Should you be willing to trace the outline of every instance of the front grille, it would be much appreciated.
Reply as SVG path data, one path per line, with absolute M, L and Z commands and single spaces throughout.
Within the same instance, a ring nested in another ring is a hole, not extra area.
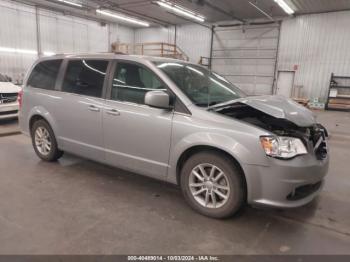
M 18 112 L 18 110 L 14 110 L 10 111 L 0 112 L 0 117 L 2 115 L 6 115 L 17 114 Z
M 0 96 L 0 104 L 11 103 L 16 101 L 17 99 L 18 93 L 1 93 Z
M 314 184 L 309 184 L 298 187 L 289 194 L 288 193 L 287 200 L 294 201 L 302 199 L 308 196 L 317 191 L 321 187 L 322 183 L 322 181 L 320 181 Z

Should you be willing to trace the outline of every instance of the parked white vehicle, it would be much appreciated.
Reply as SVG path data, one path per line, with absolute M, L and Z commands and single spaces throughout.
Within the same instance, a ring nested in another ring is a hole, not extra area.
M 21 89 L 20 87 L 15 85 L 11 82 L 9 78 L 1 74 L 0 75 L 0 120 L 3 119 L 17 118 L 18 117 L 18 113 L 19 105 L 17 99 L 18 93 Z

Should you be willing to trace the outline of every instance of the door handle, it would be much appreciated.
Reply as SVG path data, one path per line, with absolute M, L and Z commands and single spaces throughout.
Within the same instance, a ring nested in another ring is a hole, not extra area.
M 118 110 L 114 109 L 110 109 L 105 112 L 110 115 L 119 116 L 120 114 L 120 112 Z
M 98 112 L 100 111 L 100 108 L 95 106 L 96 105 L 89 105 L 88 109 L 91 111 Z

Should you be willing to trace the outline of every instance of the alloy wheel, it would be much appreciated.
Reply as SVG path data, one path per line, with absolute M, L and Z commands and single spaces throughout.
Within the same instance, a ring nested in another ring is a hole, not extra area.
M 221 169 L 216 166 L 212 164 L 206 163 L 201 164 L 193 168 L 189 177 L 189 187 L 193 197 L 201 206 L 208 208 L 219 208 L 223 206 L 228 200 L 230 194 L 230 190 L 229 181 L 225 173 Z
M 35 130 L 35 145 L 37 149 L 42 155 L 47 156 L 51 151 L 51 140 L 49 131 L 44 127 L 42 125 Z

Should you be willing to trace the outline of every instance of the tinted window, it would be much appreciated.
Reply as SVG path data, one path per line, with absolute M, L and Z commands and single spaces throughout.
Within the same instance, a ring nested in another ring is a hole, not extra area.
M 108 61 L 102 60 L 73 60 L 68 62 L 67 70 L 65 76 L 62 88 L 62 91 L 78 94 L 89 96 L 98 97 L 102 96 L 103 85 L 106 74 L 108 63 Z
M 144 104 L 144 99 L 145 95 L 148 91 L 161 89 L 166 90 L 165 86 L 155 74 L 151 71 L 143 66 L 129 63 L 117 63 L 117 67 L 114 75 L 113 82 L 112 90 L 111 99 L 115 100 L 126 101 L 140 104 Z
M 31 74 L 28 80 L 28 81 L 27 85 L 36 88 L 40 88 L 49 90 L 53 90 L 55 88 L 55 84 L 62 60 L 50 60 L 46 61 L 43 61 L 36 65 Z

